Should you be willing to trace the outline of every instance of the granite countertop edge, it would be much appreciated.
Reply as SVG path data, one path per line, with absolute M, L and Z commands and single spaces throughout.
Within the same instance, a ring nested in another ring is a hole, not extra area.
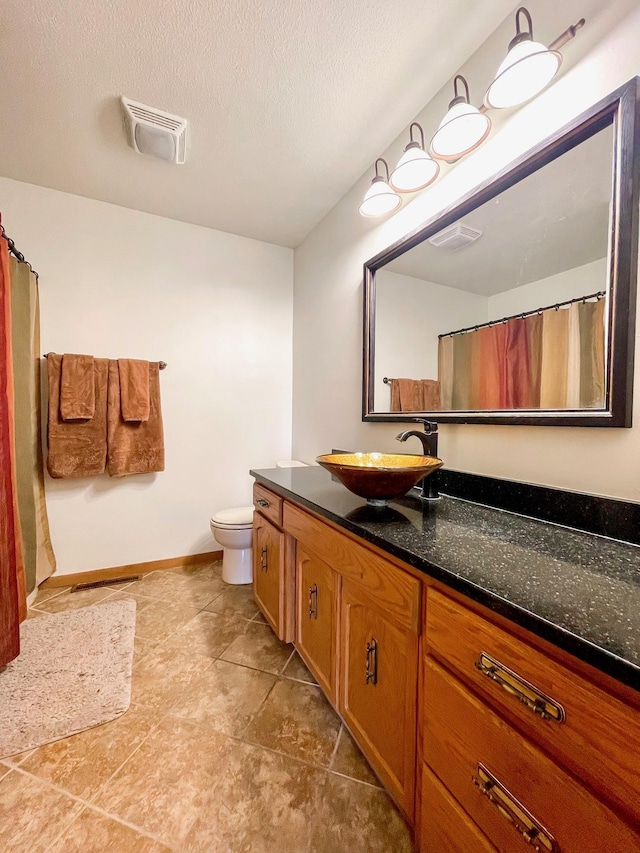
M 268 470 L 251 470 L 250 474 L 259 482 L 281 496 L 332 522 L 363 540 L 408 564 L 419 571 L 477 602 L 615 679 L 640 692 L 640 667 L 585 638 L 542 616 L 446 568 L 401 547 L 367 530 L 325 507 L 287 488 L 269 477 Z M 539 524 L 548 524 L 542 520 Z

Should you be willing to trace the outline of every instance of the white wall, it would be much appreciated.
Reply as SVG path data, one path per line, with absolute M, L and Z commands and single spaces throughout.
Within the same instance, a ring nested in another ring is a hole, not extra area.
M 390 408 L 390 386 L 383 383 L 384 376 L 432 379 L 438 379 L 438 334 L 487 321 L 487 297 L 381 269 L 376 274 L 376 324 L 375 381 L 374 398 L 376 411 L 387 412 Z
M 607 289 L 608 273 L 608 258 L 603 258 L 592 262 L 497 294 L 488 298 L 488 319 L 497 319 L 522 312 L 531 311 Z
M 295 251 L 293 454 L 307 462 L 333 447 L 387 450 L 396 449 L 397 425 L 361 423 L 362 318 L 362 263 L 443 209 L 619 85 L 640 72 L 640 11 L 635 0 L 620 0 L 606 5 L 598 0 L 574 0 L 553 4 L 535 0 L 529 4 L 538 37 L 548 42 L 583 15 L 588 21 L 575 40 L 562 49 L 565 59 L 560 77 L 549 89 L 529 104 L 503 115 L 493 110 L 494 132 L 485 145 L 445 173 L 441 179 L 386 221 L 377 224 L 358 216 L 357 208 L 373 175 L 365 174 Z M 636 427 L 630 430 L 612 429 L 462 425 L 443 425 L 440 451 L 449 468 L 640 501 L 640 356 L 636 373 Z M 513 21 L 511 16 L 460 70 L 470 82 L 473 101 L 479 101 L 513 34 Z M 451 97 L 450 87 L 445 87 L 417 118 L 429 134 L 437 126 Z M 399 157 L 406 142 L 405 133 L 383 154 L 393 163 Z M 605 459 L 604 464 L 590 464 L 590 458 Z
M 166 446 L 166 472 L 114 480 L 106 476 L 75 480 L 46 480 L 47 503 L 59 574 L 172 557 L 218 549 L 209 532 L 210 515 L 225 507 L 251 504 L 250 467 L 268 467 L 291 454 L 292 319 L 293 255 L 292 250 L 43 188 L 0 178 L 0 208 L 7 231 L 40 273 L 42 351 L 82 352 L 104 357 L 131 357 L 166 361 L 169 367 L 160 374 Z

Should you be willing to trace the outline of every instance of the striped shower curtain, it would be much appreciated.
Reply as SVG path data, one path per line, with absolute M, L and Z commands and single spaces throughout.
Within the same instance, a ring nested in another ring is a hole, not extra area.
M 12 339 L 14 382 L 14 416 L 16 439 L 16 482 L 27 592 L 32 591 L 55 571 L 55 559 L 51 543 L 44 491 L 44 471 L 42 446 L 39 300 L 37 279 L 28 265 L 11 258 L 11 287 Z
M 595 301 L 578 301 L 562 309 L 550 308 L 522 318 L 515 318 L 469 332 L 439 339 L 439 372 L 443 409 L 470 411 L 500 409 L 570 409 L 603 408 L 605 404 L 605 336 L 604 321 L 605 299 Z

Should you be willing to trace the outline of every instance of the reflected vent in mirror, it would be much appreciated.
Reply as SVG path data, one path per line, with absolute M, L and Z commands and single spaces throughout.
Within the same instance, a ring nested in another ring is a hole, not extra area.
M 452 251 L 459 249 L 472 243 L 479 239 L 482 235 L 482 231 L 459 222 L 431 236 L 427 241 L 435 247 Z

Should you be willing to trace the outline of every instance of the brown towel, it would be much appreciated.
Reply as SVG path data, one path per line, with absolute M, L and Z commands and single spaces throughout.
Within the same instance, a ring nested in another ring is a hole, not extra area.
M 414 412 L 421 412 L 436 411 L 440 409 L 440 383 L 436 380 L 416 380 L 405 378 L 391 379 L 391 411 Z
M 94 386 L 95 408 L 93 417 L 87 420 L 67 422 L 61 417 L 60 406 L 62 355 L 50 354 L 47 359 L 49 391 L 48 420 L 48 449 L 47 468 L 52 478 L 65 478 L 91 476 L 105 472 L 107 452 L 107 397 L 108 363 L 107 359 L 94 359 Z
M 124 421 L 145 422 L 149 420 L 150 408 L 149 383 L 149 362 L 135 359 L 118 359 L 121 405 L 122 417 Z
M 63 354 L 62 359 L 60 390 L 60 413 L 64 421 L 93 418 L 95 411 L 95 390 L 94 357 L 87 355 Z
M 108 472 L 110 476 L 119 477 L 128 475 L 164 471 L 164 451 L 163 428 L 160 399 L 159 366 L 157 362 L 149 364 L 149 388 L 150 408 L 148 421 L 142 422 L 126 422 L 122 416 L 120 380 L 120 373 L 117 360 L 109 361 L 108 406 Z

